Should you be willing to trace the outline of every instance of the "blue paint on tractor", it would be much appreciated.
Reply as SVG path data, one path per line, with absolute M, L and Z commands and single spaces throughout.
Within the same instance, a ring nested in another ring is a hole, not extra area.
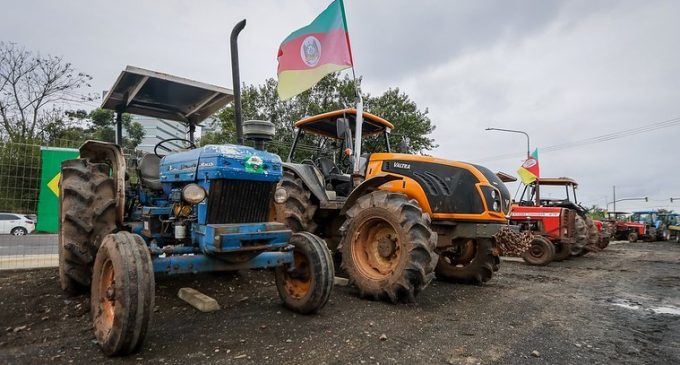
M 239 145 L 208 145 L 203 147 L 181 152 L 172 153 L 162 158 L 160 165 L 160 180 L 163 191 L 154 191 L 141 184 L 126 193 L 128 201 L 137 202 L 127 212 L 129 230 L 141 235 L 147 242 L 152 255 L 154 271 L 169 274 L 244 269 L 269 268 L 294 263 L 292 247 L 289 243 L 292 232 L 282 224 L 269 222 L 225 223 L 207 224 L 209 198 L 198 203 L 188 204 L 182 196 L 183 188 L 190 184 L 196 184 L 203 188 L 207 194 L 220 194 L 211 190 L 211 183 L 217 180 L 272 183 L 272 187 L 282 178 L 282 163 L 278 155 Z M 227 205 L 231 202 L 223 199 L 213 199 Z M 264 196 L 253 196 L 252 199 L 264 199 Z

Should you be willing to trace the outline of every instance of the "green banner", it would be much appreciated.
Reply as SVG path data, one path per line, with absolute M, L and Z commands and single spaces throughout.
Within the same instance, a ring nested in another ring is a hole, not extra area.
M 60 170 L 62 161 L 72 159 L 78 158 L 79 153 L 78 149 L 62 148 L 41 147 L 41 179 L 38 206 L 36 230 L 44 232 L 57 233 L 59 228 L 59 183 L 61 176 Z

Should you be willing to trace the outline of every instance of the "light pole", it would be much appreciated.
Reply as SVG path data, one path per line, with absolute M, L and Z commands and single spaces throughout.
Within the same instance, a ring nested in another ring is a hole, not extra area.
M 680 200 L 680 198 L 677 197 L 673 198 L 675 197 L 671 197 L 670 200 L 671 203 L 675 202 L 673 201 L 676 200 Z
M 494 130 L 492 131 L 499 131 L 513 133 L 517 133 L 525 135 L 527 139 L 527 157 L 529 157 L 531 153 L 530 150 L 530 138 L 529 136 L 525 131 L 506 129 L 489 127 L 489 128 L 484 129 L 488 131 Z
M 617 202 L 626 201 L 640 201 L 645 200 L 643 201 L 648 202 L 648 197 L 637 197 L 633 198 L 627 198 L 619 199 L 609 203 L 607 203 L 607 208 L 610 204 L 614 204 L 614 213 L 616 210 L 616 204 Z

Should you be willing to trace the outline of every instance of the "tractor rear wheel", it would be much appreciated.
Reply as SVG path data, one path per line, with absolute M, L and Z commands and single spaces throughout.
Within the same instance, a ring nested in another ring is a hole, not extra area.
M 278 184 L 277 189 L 282 188 L 286 190 L 287 197 L 284 203 L 274 203 L 276 217 L 276 221 L 286 224 L 293 232 L 307 231 L 314 233 L 317 231 L 317 224 L 313 221 L 313 217 L 318 207 L 312 200 L 311 191 L 307 189 L 301 179 L 292 172 L 285 169 L 281 180 Z
M 586 217 L 588 244 L 593 250 L 597 251 L 599 247 L 599 243 L 600 239 L 599 232 L 595 223 L 590 217 Z
M 559 262 L 567 259 L 571 256 L 572 252 L 572 245 L 569 243 L 562 242 L 555 244 L 555 255 L 553 261 Z
M 62 289 L 73 294 L 85 292 L 89 289 L 92 275 L 92 266 L 99 246 L 104 236 L 114 231 L 116 227 L 116 206 L 114 181 L 109 175 L 109 165 L 102 163 L 93 163 L 86 159 L 75 159 L 62 162 L 60 189 L 60 223 L 58 252 L 59 256 L 59 276 Z
M 128 354 L 137 351 L 143 342 L 150 322 L 154 306 L 155 282 L 152 262 L 149 251 L 143 239 L 138 235 L 127 232 L 119 232 L 105 237 L 97 254 L 94 266 L 91 294 L 91 308 L 96 338 L 103 352 L 109 356 Z
M 494 271 L 498 271 L 499 266 L 498 257 L 493 255 L 493 240 L 485 238 L 467 239 L 462 241 L 461 244 L 450 247 L 439 253 L 439 259 L 435 270 L 437 278 L 446 281 L 467 284 L 481 284 L 488 281 L 492 278 Z
M 528 250 L 524 253 L 523 257 L 524 261 L 532 265 L 543 266 L 547 265 L 554 260 L 555 252 L 555 246 L 552 242 L 545 238 L 541 236 L 535 236 L 531 242 Z
M 627 238 L 630 243 L 634 243 L 637 242 L 638 238 L 638 236 L 636 232 L 632 232 L 630 233 L 629 233 Z
M 414 301 L 416 295 L 426 287 L 434 277 L 434 269 L 437 259 L 434 249 L 436 245 L 436 235 L 431 229 L 429 216 L 423 213 L 417 202 L 400 193 L 391 193 L 384 191 L 377 191 L 361 196 L 346 213 L 347 217 L 341 229 L 343 236 L 340 249 L 342 254 L 342 267 L 348 275 L 350 280 L 358 289 L 362 297 L 387 300 L 393 303 Z
M 308 232 L 300 232 L 292 235 L 290 243 L 294 245 L 294 268 L 289 265 L 280 266 L 275 269 L 275 279 L 278 292 L 285 306 L 289 309 L 302 314 L 317 313 L 327 303 L 332 291 L 334 283 L 334 269 L 332 256 L 324 241 L 317 236 Z

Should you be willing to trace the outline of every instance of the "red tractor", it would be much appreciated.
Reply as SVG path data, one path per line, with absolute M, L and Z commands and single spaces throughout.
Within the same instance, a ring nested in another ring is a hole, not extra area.
M 607 221 L 609 229 L 610 237 L 616 240 L 627 240 L 632 243 L 641 238 L 649 237 L 649 233 L 646 225 L 643 223 L 634 222 L 630 221 L 630 213 L 626 212 L 609 212 Z
M 518 225 L 522 231 L 532 231 L 534 237 L 529 248 L 522 257 L 526 262 L 533 265 L 546 265 L 553 261 L 560 261 L 573 256 L 581 256 L 591 251 L 600 251 L 603 245 L 600 241 L 600 234 L 595 221 L 586 216 L 587 210 L 577 203 L 576 193 L 577 183 L 571 178 L 541 178 L 525 187 L 519 201 L 514 204 L 511 211 L 510 224 Z

